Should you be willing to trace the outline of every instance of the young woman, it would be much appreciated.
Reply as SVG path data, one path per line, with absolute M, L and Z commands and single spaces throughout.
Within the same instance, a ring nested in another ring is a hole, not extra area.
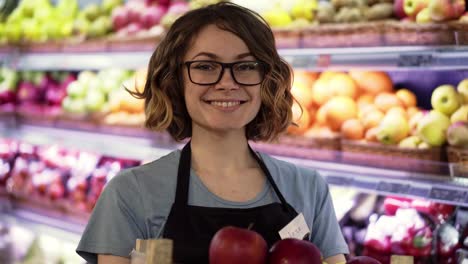
M 293 98 L 290 92 L 292 75 L 289 66 L 278 56 L 272 32 L 259 15 L 245 8 L 229 3 L 221 3 L 190 12 L 178 19 L 170 29 L 151 57 L 145 89 L 141 94 L 135 94 L 146 101 L 146 127 L 156 130 L 167 130 L 175 140 L 190 139 L 182 150 L 177 150 L 153 162 L 124 171 L 110 181 L 102 193 L 81 239 L 77 252 L 90 263 L 129 263 L 128 257 L 137 239 L 168 238 L 174 240 L 174 263 L 207 263 L 209 242 L 214 234 L 223 226 L 232 225 L 246 228 L 253 223 L 253 229 L 262 235 L 270 246 L 280 239 L 278 232 L 300 213 L 304 215 L 310 234 L 307 238 L 319 247 L 326 261 L 331 264 L 345 261 L 344 256 L 348 251 L 337 222 L 327 185 L 317 173 L 254 151 L 249 147 L 248 140 L 270 140 L 275 138 L 291 124 Z

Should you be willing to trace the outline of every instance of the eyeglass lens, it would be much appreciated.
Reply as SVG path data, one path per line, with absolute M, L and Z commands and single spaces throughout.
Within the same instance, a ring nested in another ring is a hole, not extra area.
M 190 64 L 189 68 L 189 72 L 191 81 L 197 84 L 213 84 L 217 83 L 221 79 L 223 72 L 223 67 L 221 63 L 213 61 L 195 61 Z M 259 62 L 253 61 L 247 61 L 245 62 L 238 62 L 233 64 L 231 72 L 235 81 L 240 84 L 249 85 L 255 85 L 261 83 L 263 79 L 263 74 L 264 70 L 262 66 Z

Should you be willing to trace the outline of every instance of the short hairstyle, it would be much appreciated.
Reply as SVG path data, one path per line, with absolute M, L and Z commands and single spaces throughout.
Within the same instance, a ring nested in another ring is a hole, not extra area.
M 186 108 L 184 96 L 183 68 L 183 60 L 186 53 L 199 32 L 205 27 L 213 24 L 223 30 L 233 33 L 245 42 L 249 50 L 255 58 L 265 63 L 267 67 L 265 78 L 261 85 L 261 107 L 255 118 L 246 126 L 246 136 L 248 140 L 274 140 L 291 125 L 292 115 L 291 107 L 294 99 L 290 91 L 292 83 L 292 71 L 290 67 L 279 55 L 276 49 L 274 37 L 270 28 L 260 15 L 253 11 L 235 4 L 226 2 L 222 2 L 188 12 L 176 20 L 155 50 L 150 59 L 148 67 L 147 80 L 143 91 L 138 91 L 131 93 L 136 97 L 145 100 L 146 127 L 153 130 L 161 131 L 166 129 L 177 142 L 192 136 L 192 121 Z

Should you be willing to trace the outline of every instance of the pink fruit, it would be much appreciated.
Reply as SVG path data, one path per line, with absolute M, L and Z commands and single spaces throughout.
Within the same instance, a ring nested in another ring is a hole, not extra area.
M 129 9 L 125 6 L 119 6 L 114 9 L 112 13 L 112 17 L 113 27 L 115 31 L 117 31 L 125 27 L 129 22 Z
M 354 257 L 349 260 L 348 260 L 346 264 L 381 264 L 381 263 L 373 258 L 365 256 L 357 256 L 359 257 Z
M 144 10 L 142 15 L 140 18 L 140 23 L 144 28 L 148 29 L 155 25 L 159 23 L 166 10 L 162 7 L 153 5 Z

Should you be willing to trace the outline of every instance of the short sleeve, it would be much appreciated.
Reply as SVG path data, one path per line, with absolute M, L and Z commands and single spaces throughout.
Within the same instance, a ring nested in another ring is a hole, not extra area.
M 144 210 L 136 178 L 130 170 L 120 171 L 118 175 L 108 182 L 98 200 L 87 225 L 83 233 L 76 252 L 89 263 L 97 263 L 97 254 L 108 254 L 117 256 L 128 257 L 134 246 L 137 238 L 144 238 L 145 231 Z
M 320 175 L 315 174 L 317 187 L 315 207 L 315 215 L 311 232 L 311 242 L 318 246 L 324 258 L 327 258 L 339 254 L 348 254 L 349 250 L 343 236 L 335 214 L 333 203 L 330 194 L 328 185 Z

